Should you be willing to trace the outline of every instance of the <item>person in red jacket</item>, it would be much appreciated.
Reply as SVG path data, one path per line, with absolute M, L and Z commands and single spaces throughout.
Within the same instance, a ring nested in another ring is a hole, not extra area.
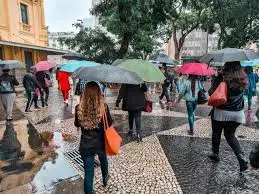
M 69 93 L 69 92 L 71 89 L 71 84 L 69 82 L 69 76 L 70 74 L 66 72 L 59 71 L 57 77 L 58 82 L 59 80 L 59 88 L 63 95 L 64 103 L 68 105 Z

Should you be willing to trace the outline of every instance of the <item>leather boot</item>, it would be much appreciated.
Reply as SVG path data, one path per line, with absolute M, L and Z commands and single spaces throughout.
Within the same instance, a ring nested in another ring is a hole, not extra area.
M 238 156 L 237 154 L 237 158 L 239 162 L 240 168 L 240 172 L 243 172 L 248 169 L 248 163 L 245 158 L 243 154 L 239 154 Z

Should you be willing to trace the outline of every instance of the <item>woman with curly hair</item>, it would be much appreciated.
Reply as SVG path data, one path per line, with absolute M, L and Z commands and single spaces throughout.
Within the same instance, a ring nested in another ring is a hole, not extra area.
M 75 121 L 74 123 L 77 128 L 80 128 L 82 133 L 81 138 L 79 150 L 84 164 L 85 173 L 84 186 L 84 190 L 86 194 L 93 194 L 94 163 L 94 158 L 97 153 L 100 161 L 103 180 L 103 185 L 106 186 L 109 178 L 108 169 L 108 165 L 107 156 L 105 152 L 104 126 L 102 118 L 106 110 L 108 125 L 111 126 L 113 122 L 109 110 L 108 106 L 104 102 L 104 98 L 102 94 L 100 86 L 95 82 L 90 82 L 86 84 L 85 89 L 81 97 L 80 103 L 76 106 L 75 115 Z
M 222 81 L 226 82 L 227 86 L 227 103 L 224 104 L 218 107 L 214 107 L 211 113 L 212 133 L 212 152 L 209 156 L 211 159 L 217 162 L 219 161 L 219 149 L 222 132 L 224 128 L 224 135 L 228 143 L 234 152 L 239 162 L 240 168 L 240 172 L 245 171 L 248 167 L 241 148 L 239 143 L 235 135 L 236 129 L 240 124 L 245 123 L 244 104 L 244 97 L 243 99 L 244 91 L 247 86 L 247 77 L 241 66 L 239 61 L 225 63 L 224 68 L 222 72 L 222 76 L 218 78 L 222 80 L 215 81 L 216 85 L 212 86 L 213 93 Z

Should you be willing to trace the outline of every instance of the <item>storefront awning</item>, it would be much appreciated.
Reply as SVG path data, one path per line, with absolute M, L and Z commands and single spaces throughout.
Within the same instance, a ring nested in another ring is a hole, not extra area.
M 70 51 L 56 49 L 54 48 L 47 47 L 37 46 L 31 45 L 20 43 L 15 42 L 7 41 L 0 40 L 0 45 L 11 46 L 17 47 L 26 48 L 37 50 L 40 50 L 50 52 L 50 54 L 57 55 L 62 55 Z

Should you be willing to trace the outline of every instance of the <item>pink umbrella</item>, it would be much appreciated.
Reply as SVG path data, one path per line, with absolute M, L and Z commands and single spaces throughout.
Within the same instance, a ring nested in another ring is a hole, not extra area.
M 35 65 L 35 66 L 38 72 L 39 71 L 47 71 L 55 67 L 55 64 L 51 62 L 47 61 L 40 61 L 40 62 Z
M 197 75 L 201 76 L 212 75 L 216 73 L 213 69 L 206 64 L 202 63 L 187 63 L 189 64 L 184 64 L 184 65 L 180 67 L 178 71 L 184 74 L 193 75 Z

